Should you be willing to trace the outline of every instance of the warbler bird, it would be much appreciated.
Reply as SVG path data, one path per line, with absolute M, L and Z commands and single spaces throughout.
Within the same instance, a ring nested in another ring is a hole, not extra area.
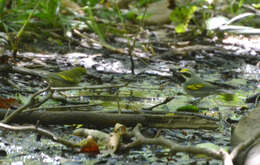
M 48 74 L 43 76 L 43 78 L 45 78 L 50 86 L 53 87 L 70 87 L 77 86 L 82 79 L 82 76 L 86 74 L 86 71 L 84 67 L 75 67 L 70 70 L 54 73 L 48 73 Z
M 229 91 L 225 90 L 222 86 L 218 85 L 215 83 L 208 82 L 199 77 L 194 73 L 190 70 L 185 68 L 180 71 L 180 73 L 184 76 L 185 80 L 183 87 L 187 94 L 188 94 L 196 98 L 201 98 L 201 99 L 210 95 L 217 94 L 223 94 L 227 100 L 227 101 L 232 100 L 233 100 L 233 94 Z

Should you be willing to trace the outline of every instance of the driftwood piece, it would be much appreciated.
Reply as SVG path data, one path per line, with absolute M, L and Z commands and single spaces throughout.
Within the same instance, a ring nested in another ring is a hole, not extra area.
M 164 146 L 165 148 L 169 148 L 171 153 L 183 152 L 187 153 L 198 154 L 202 154 L 219 160 L 222 159 L 224 164 L 225 165 L 233 165 L 231 156 L 223 149 L 222 148 L 218 150 L 208 148 L 204 148 L 195 146 L 184 145 L 180 145 L 171 140 L 167 139 L 162 136 L 151 138 L 145 137 L 141 132 L 141 128 L 143 127 L 139 124 L 138 123 L 134 129 L 133 129 L 132 133 L 135 137 L 134 141 L 127 144 L 121 145 L 121 150 L 127 150 L 132 148 L 139 147 L 143 145 L 147 145 L 147 144 Z
M 108 127 L 113 126 L 117 123 L 123 124 L 127 126 L 134 126 L 138 123 L 145 125 L 143 126 L 162 128 L 174 128 L 178 129 L 182 128 L 199 129 L 214 129 L 218 128 L 218 121 L 211 120 L 197 116 L 185 115 L 180 114 L 166 115 L 142 114 L 123 114 L 113 113 L 95 112 L 73 111 L 38 111 L 34 112 L 23 112 L 16 115 L 10 122 L 21 123 L 30 123 L 35 124 L 38 120 L 42 124 L 85 124 L 89 125 L 90 124 L 101 127 Z M 0 110 L 0 116 L 2 120 L 7 110 Z
M 260 149 L 260 138 L 259 140 L 260 134 L 260 127 L 259 123 L 260 119 L 260 106 L 258 105 L 255 109 L 249 112 L 248 115 L 242 118 L 232 133 L 231 142 L 231 144 L 234 149 L 234 150 L 231 156 L 235 158 L 235 162 L 239 165 L 246 164 L 243 162 L 251 162 L 251 161 L 256 159 L 256 157 L 259 161 L 260 155 L 259 153 Z

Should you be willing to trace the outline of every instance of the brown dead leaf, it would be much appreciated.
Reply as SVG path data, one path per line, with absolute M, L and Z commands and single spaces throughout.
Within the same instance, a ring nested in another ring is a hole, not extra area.
M 3 55 L 1 56 L 0 54 L 0 64 L 7 64 L 9 60 L 9 56 L 5 55 Z
M 8 99 L 1 97 L 0 98 L 0 108 L 4 109 L 8 109 L 12 107 L 18 107 L 19 105 L 18 101 L 16 99 L 12 98 L 6 98 Z
M 88 136 L 88 137 L 80 142 L 81 147 L 80 152 L 95 154 L 99 154 L 100 153 L 99 148 L 96 142 L 92 136 Z

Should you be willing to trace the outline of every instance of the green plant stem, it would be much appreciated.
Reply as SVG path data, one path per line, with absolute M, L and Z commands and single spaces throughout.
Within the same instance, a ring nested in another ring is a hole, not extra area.
M 14 41 L 11 41 L 12 48 L 13 50 L 13 54 L 16 55 L 18 47 L 19 41 L 23 33 L 31 18 L 33 14 L 38 7 L 41 1 L 42 0 L 39 0 L 35 6 L 34 7 L 32 11 L 29 15 L 27 19 L 25 21 L 23 25 L 20 29 L 15 37 Z
M 92 27 L 95 32 L 98 36 L 100 40 L 102 43 L 106 43 L 105 39 L 98 26 L 93 15 L 93 13 L 91 8 L 90 5 L 87 9 L 87 13 L 88 11 L 89 18 L 91 22 Z
M 39 0 L 35 6 L 34 7 L 32 11 L 29 15 L 22 27 L 19 31 L 16 36 L 16 39 L 20 39 L 20 38 L 23 33 L 25 28 L 28 24 L 33 14 L 38 7 L 41 1 L 42 0 Z

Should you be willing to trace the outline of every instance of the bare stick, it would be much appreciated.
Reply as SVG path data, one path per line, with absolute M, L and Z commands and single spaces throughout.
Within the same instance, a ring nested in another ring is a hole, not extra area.
M 142 127 L 141 124 L 137 124 L 135 128 L 133 129 L 132 133 L 136 138 L 137 139 L 133 142 L 129 143 L 125 145 L 122 145 L 122 149 L 130 149 L 135 147 L 139 147 L 143 145 L 148 144 L 159 145 L 164 146 L 170 149 L 172 153 L 181 152 L 183 152 L 195 154 L 202 154 L 221 160 L 221 159 L 225 161 L 225 164 L 227 161 L 227 165 L 232 165 L 232 161 L 231 158 L 228 153 L 223 150 L 216 150 L 204 148 L 193 146 L 185 146 L 177 144 L 170 140 L 166 139 L 163 137 L 149 138 L 145 137 L 141 134 L 140 129 Z
M 36 97 L 42 93 L 50 89 L 50 87 L 48 87 L 44 89 L 37 92 L 30 96 L 29 101 L 21 107 L 20 108 L 16 110 L 12 113 L 6 117 L 6 118 L 1 121 L 3 123 L 7 123 L 12 120 L 15 116 L 27 108 L 31 106 L 35 103 L 35 97 Z
M 33 125 L 27 126 L 12 126 L 7 124 L 1 123 L 0 124 L 0 128 L 14 131 L 33 131 L 45 136 L 53 140 L 54 141 L 69 147 L 76 148 L 74 147 L 79 147 L 81 146 L 77 143 L 74 143 L 64 139 L 56 136 L 56 135 L 49 131 L 38 127 Z

